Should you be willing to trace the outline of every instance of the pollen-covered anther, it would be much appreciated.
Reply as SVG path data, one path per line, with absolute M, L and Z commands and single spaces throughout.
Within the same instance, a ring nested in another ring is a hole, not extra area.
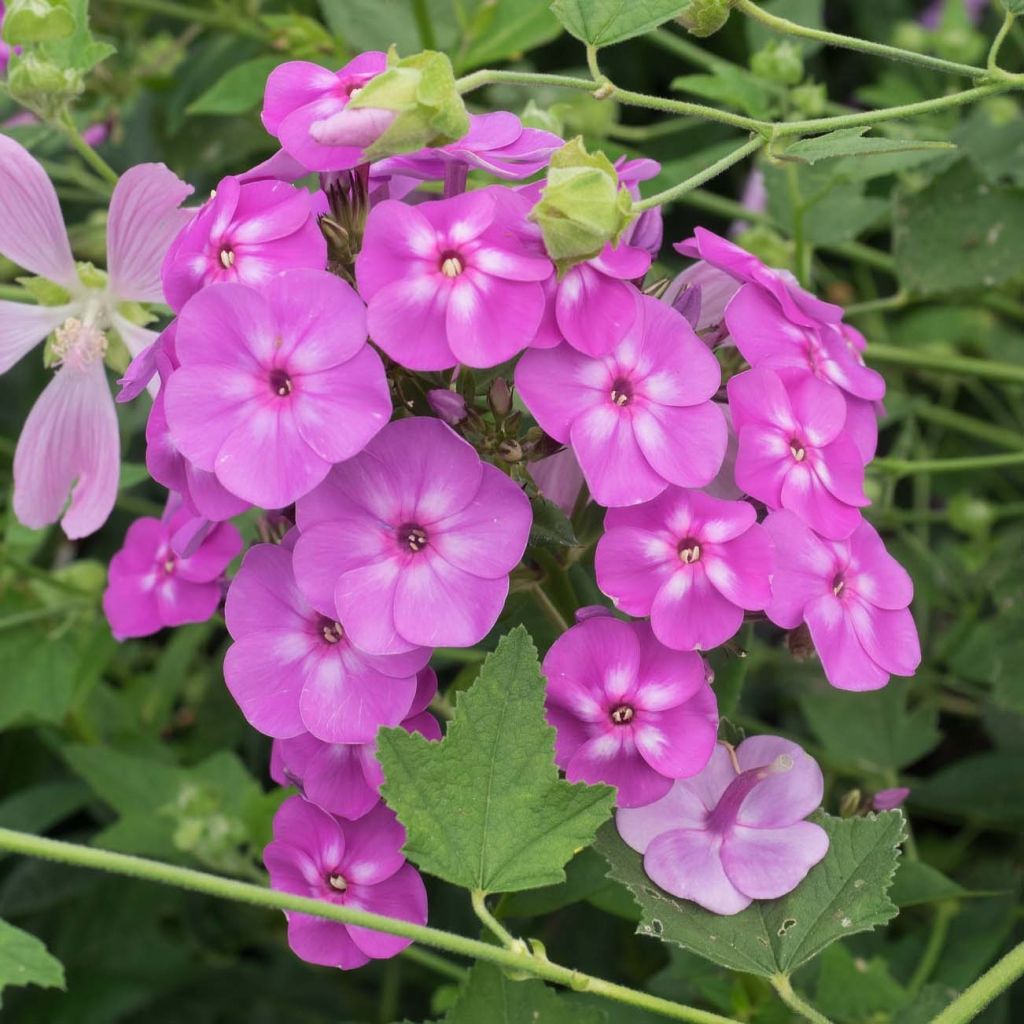
M 702 553 L 700 545 L 696 540 L 690 539 L 686 539 L 680 543 L 678 551 L 679 557 L 683 563 L 688 565 L 693 564 L 699 561 Z
M 107 339 L 103 332 L 93 325 L 72 317 L 65 321 L 63 325 L 56 329 L 52 352 L 56 362 L 73 370 L 84 370 L 106 355 L 108 344 Z
M 633 707 L 627 704 L 622 704 L 612 709 L 610 716 L 612 721 L 617 725 L 622 725 L 629 724 L 633 719 L 635 715 L 635 711 Z
M 834 579 L 832 587 L 834 596 L 839 597 L 845 588 L 845 582 L 842 576 L 837 575 Z
M 344 636 L 344 631 L 340 623 L 336 621 L 325 621 L 321 628 L 322 635 L 325 641 L 331 644 L 337 644 Z
M 790 450 L 793 457 L 796 462 L 802 462 L 806 456 L 806 450 L 799 441 L 793 440 L 790 444 Z
M 454 278 L 460 275 L 464 269 L 464 265 L 460 257 L 456 254 L 446 254 L 443 258 L 441 264 L 441 270 L 444 276 L 450 278 Z
M 219 259 L 221 266 L 225 269 L 230 269 L 235 264 L 235 253 L 229 248 L 223 248 L 219 254 Z
M 328 876 L 328 882 L 332 889 L 342 893 L 348 890 L 348 884 L 345 878 L 339 874 L 332 874 Z

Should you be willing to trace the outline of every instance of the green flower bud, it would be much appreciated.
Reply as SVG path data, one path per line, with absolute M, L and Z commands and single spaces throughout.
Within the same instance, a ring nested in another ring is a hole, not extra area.
M 849 818 L 857 816 L 860 810 L 862 799 L 862 795 L 859 789 L 854 789 L 847 792 L 841 797 L 839 805 L 839 815 L 843 818 Z
M 60 285 L 41 277 L 19 277 L 15 279 L 40 306 L 59 306 L 70 302 L 71 297 L 69 292 Z
M 690 0 L 689 6 L 675 19 L 678 23 L 693 35 L 702 38 L 710 36 L 720 30 L 727 22 L 730 14 L 731 4 L 730 0 Z
M 962 492 L 955 495 L 949 502 L 948 508 L 950 525 L 959 532 L 977 539 L 983 539 L 988 535 L 996 519 L 995 509 L 988 501 L 966 492 Z
M 971 63 L 979 59 L 984 55 L 987 46 L 985 37 L 968 25 L 951 25 L 942 27 L 934 34 L 934 44 L 936 53 L 945 59 Z
M 750 61 L 751 70 L 757 75 L 770 81 L 791 86 L 798 84 L 804 76 L 804 64 L 801 50 L 788 40 L 770 43 L 752 55 Z
M 67 0 L 9 0 L 3 20 L 3 40 L 11 45 L 24 45 L 67 38 L 73 34 L 76 24 Z
M 790 100 L 794 111 L 807 118 L 811 118 L 819 116 L 824 112 L 827 101 L 827 91 L 824 85 L 809 81 L 797 86 L 790 91 Z
M 562 271 L 597 255 L 608 242 L 616 243 L 632 219 L 632 200 L 628 192 L 620 186 L 615 168 L 603 153 L 589 154 L 578 136 L 553 154 L 541 198 L 528 217 L 540 226 L 548 253 Z
M 916 21 L 907 20 L 898 22 L 894 28 L 891 39 L 894 46 L 920 53 L 927 53 L 930 47 L 931 33 Z
M 13 58 L 7 76 L 7 89 L 12 98 L 44 120 L 51 120 L 65 108 L 69 102 L 80 94 L 85 88 L 84 78 L 78 70 L 62 67 L 29 53 Z

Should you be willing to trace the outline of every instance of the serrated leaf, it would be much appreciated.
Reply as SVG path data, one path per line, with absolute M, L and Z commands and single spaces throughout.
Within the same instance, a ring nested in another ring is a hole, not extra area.
M 859 1024 L 880 1019 L 889 1020 L 892 1014 L 906 1006 L 912 997 L 892 976 L 885 961 L 878 957 L 867 960 L 853 955 L 844 945 L 834 944 L 822 954 L 820 972 L 813 1002 L 816 1009 L 838 1024 Z
M 247 112 L 257 107 L 262 100 L 268 75 L 285 59 L 280 56 L 261 56 L 236 65 L 229 70 L 187 107 L 186 113 L 190 115 L 206 114 L 211 115 L 235 115 Z
M 897 866 L 900 845 L 904 837 L 904 819 L 898 810 L 861 818 L 842 819 L 822 814 L 813 819 L 828 832 L 830 843 L 828 854 L 793 892 L 777 900 L 757 901 L 737 916 L 714 915 L 691 902 L 675 898 L 654 885 L 643 870 L 642 858 L 621 840 L 610 823 L 601 830 L 595 847 L 610 864 L 609 876 L 626 885 L 643 912 L 638 932 L 675 944 L 730 969 L 768 977 L 778 974 L 788 975 L 837 940 L 883 925 L 899 912 L 887 894 Z
M 526 630 L 518 626 L 500 641 L 496 651 L 488 656 L 473 687 L 460 694 L 445 739 L 434 743 L 400 729 L 382 729 L 378 737 L 378 752 L 386 780 L 381 793 L 407 829 L 406 855 L 424 870 L 462 887 L 487 892 L 510 892 L 558 883 L 565 879 L 564 866 L 578 848 L 586 846 L 611 812 L 615 790 L 607 786 L 589 786 L 560 780 L 553 758 L 554 731 L 544 720 L 544 686 L 536 650 Z
M 820 136 L 802 139 L 776 154 L 783 160 L 795 160 L 802 163 L 813 164 L 820 160 L 847 157 L 860 157 L 916 150 L 948 150 L 957 148 L 954 144 L 943 141 L 927 141 L 911 139 L 894 139 L 864 135 L 870 129 L 866 127 L 842 129 Z
M 31 984 L 46 988 L 65 988 L 65 983 L 63 964 L 50 954 L 45 945 L 32 935 L 0 919 L 0 994 L 7 986 L 23 986 Z
M 591 0 L 552 0 L 551 9 L 568 32 L 585 43 L 600 47 L 614 44 L 645 33 L 680 14 L 688 5 L 688 0 Z

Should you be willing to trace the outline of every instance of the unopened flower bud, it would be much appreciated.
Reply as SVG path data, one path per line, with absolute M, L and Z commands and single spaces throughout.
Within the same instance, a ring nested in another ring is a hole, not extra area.
M 827 101 L 827 92 L 823 84 L 812 82 L 804 82 L 791 90 L 789 97 L 794 111 L 804 117 L 810 118 L 819 116 L 824 112 Z
M 68 38 L 75 31 L 75 23 L 68 0 L 9 0 L 3 18 L 3 40 L 12 45 L 24 45 Z
M 491 411 L 498 420 L 504 419 L 510 412 L 512 408 L 512 398 L 511 391 L 505 379 L 501 377 L 496 377 L 488 389 L 487 400 Z
M 25 54 L 12 61 L 7 80 L 7 89 L 12 98 L 44 120 L 52 119 L 73 99 L 85 89 L 84 77 L 79 71 L 69 68 L 64 68 L 31 54 Z
M 729 17 L 731 6 L 730 0 L 690 0 L 689 4 L 675 20 L 691 34 L 700 38 L 708 37 L 721 29 L 726 23 Z
M 434 413 L 445 422 L 453 427 L 467 418 L 467 405 L 465 399 L 459 393 L 446 389 L 430 389 L 426 395 L 427 401 Z
M 872 809 L 876 811 L 884 811 L 893 810 L 900 807 L 912 791 L 906 787 L 894 787 L 877 792 L 872 801 Z
M 855 817 L 861 808 L 862 796 L 860 789 L 855 789 L 845 793 L 840 799 L 839 808 L 839 815 L 843 818 L 848 818 Z
M 802 80 L 804 73 L 804 64 L 801 50 L 788 40 L 772 42 L 753 54 L 750 60 L 751 70 L 757 75 L 770 81 L 790 86 L 798 84 Z
M 553 108 L 544 108 L 537 105 L 535 101 L 531 99 L 524 108 L 520 116 L 520 120 L 525 128 L 533 128 L 543 130 L 561 136 L 563 131 L 563 122 Z

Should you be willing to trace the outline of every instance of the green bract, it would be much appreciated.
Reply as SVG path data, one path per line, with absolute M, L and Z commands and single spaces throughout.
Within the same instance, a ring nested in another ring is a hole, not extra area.
M 693 35 L 700 38 L 711 36 L 722 28 L 728 21 L 732 4 L 729 0 L 691 0 L 685 10 L 677 17 L 677 21 Z
M 44 0 L 10 0 L 3 18 L 3 39 L 11 45 L 23 45 L 65 38 L 75 31 L 75 20 L 67 2 Z

